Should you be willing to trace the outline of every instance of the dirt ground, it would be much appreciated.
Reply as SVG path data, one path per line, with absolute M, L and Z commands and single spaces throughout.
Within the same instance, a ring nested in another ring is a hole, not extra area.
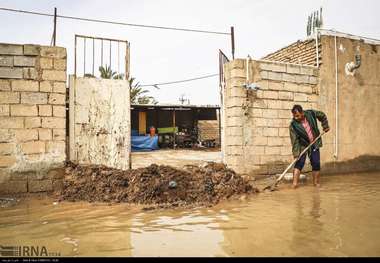
M 247 177 L 243 177 L 237 174 L 232 170 L 227 168 L 224 164 L 211 162 L 201 165 L 187 165 L 182 169 L 177 168 L 166 165 L 159 165 L 153 164 L 147 167 L 123 171 L 100 166 L 81 166 L 73 164 L 69 164 L 65 171 L 66 174 L 62 191 L 56 194 L 58 200 L 100 202 L 123 202 L 136 204 L 151 205 L 155 208 L 201 206 L 212 206 L 224 199 L 237 198 L 245 194 L 255 193 L 259 191 Z
M 164 149 L 155 151 L 143 152 L 132 152 L 132 169 L 146 167 L 152 164 L 163 165 L 169 165 L 173 167 L 182 168 L 186 165 L 199 165 L 205 162 L 215 162 L 217 163 L 222 162 L 222 154 L 219 148 L 212 148 L 208 149 L 202 149 L 197 150 L 189 149 Z

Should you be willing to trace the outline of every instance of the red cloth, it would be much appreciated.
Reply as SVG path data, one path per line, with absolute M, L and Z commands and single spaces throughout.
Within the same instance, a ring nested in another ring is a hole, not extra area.
M 301 122 L 308 136 L 310 143 L 314 140 L 314 135 L 313 135 L 311 127 L 306 118 L 305 117 L 303 121 L 301 121 Z

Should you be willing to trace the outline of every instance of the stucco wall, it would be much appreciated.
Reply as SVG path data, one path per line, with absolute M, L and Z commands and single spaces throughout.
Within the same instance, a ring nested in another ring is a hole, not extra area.
M 70 78 L 70 160 L 83 164 L 98 164 L 121 169 L 128 169 L 130 161 L 130 91 L 128 82 L 124 80 L 116 80 L 89 78 L 76 78 L 72 75 Z
M 61 183 L 56 172 L 50 172 L 51 169 L 63 166 L 66 156 L 65 150 L 66 134 L 66 49 L 61 47 L 30 45 L 0 44 L 0 193 L 40 192 L 52 190 L 56 185 Z
M 322 150 L 322 160 L 331 171 L 338 167 L 341 170 L 356 171 L 376 169 L 380 166 L 379 159 L 380 151 L 380 46 L 353 39 L 342 37 L 337 37 L 338 86 L 338 136 L 336 140 L 336 108 L 335 53 L 335 36 L 321 36 L 323 63 L 320 69 L 321 82 L 319 87 L 320 91 L 320 98 L 318 102 L 320 108 L 328 114 L 332 132 L 325 136 L 325 144 Z M 360 53 L 362 62 L 360 68 L 356 70 L 354 75 L 347 75 L 345 71 L 345 64 L 354 61 L 354 57 L 358 46 L 360 46 Z M 337 158 L 334 157 L 336 141 L 338 142 Z M 341 161 L 344 165 L 336 164 Z

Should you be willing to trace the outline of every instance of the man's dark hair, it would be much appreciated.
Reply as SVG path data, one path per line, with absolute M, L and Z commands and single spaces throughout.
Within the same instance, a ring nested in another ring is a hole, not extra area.
M 294 105 L 291 111 L 292 113 L 296 113 L 297 112 L 302 113 L 303 111 L 303 109 L 301 105 L 295 104 L 297 105 Z

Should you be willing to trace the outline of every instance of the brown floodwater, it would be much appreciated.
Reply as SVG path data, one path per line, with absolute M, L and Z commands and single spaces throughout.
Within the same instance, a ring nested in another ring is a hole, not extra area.
M 113 205 L 65 202 L 54 204 L 54 200 L 46 197 L 24 200 L 11 207 L 0 208 L 0 243 L 4 246 L 45 246 L 49 252 L 58 252 L 63 256 L 380 256 L 380 173 L 364 173 L 322 177 L 322 186 L 318 189 L 313 187 L 308 183 L 295 190 L 290 189 L 289 185 L 283 184 L 280 191 L 260 193 L 246 199 L 224 202 L 210 208 L 179 209 L 143 211 L 141 207 L 122 204 Z

